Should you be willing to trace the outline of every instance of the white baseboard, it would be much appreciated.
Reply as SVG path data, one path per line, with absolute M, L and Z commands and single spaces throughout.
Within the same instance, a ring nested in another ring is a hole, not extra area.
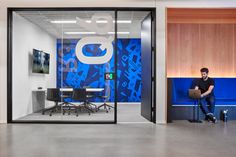
M 167 124 L 167 122 L 162 120 L 156 120 L 156 124 Z
M 7 122 L 8 121 L 0 120 L 0 124 L 6 124 Z

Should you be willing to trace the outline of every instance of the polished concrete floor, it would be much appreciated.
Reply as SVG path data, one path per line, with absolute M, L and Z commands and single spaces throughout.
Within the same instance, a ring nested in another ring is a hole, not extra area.
M 0 124 L 0 157 L 236 157 L 236 121 L 230 121 L 226 124 L 220 122 L 216 124 L 205 122 L 202 124 L 191 124 L 186 121 L 175 121 L 174 123 L 166 125 L 157 125 L 150 123 L 124 123 L 101 125 L 88 125 L 70 124 L 66 125 L 52 124 Z

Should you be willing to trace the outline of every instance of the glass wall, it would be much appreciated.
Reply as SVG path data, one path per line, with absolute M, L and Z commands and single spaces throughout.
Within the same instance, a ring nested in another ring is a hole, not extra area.
M 58 39 L 57 48 L 59 53 L 57 57 L 58 62 L 57 65 L 57 86 L 63 90 L 69 90 L 70 88 L 77 89 L 84 89 L 87 94 L 86 102 L 81 101 L 80 93 L 73 95 L 65 100 L 63 120 L 70 119 L 82 121 L 114 121 L 115 81 L 114 79 L 115 75 L 115 52 L 114 48 L 115 36 L 115 15 L 113 11 L 76 11 L 70 12 L 63 12 L 62 16 L 64 20 L 75 19 L 76 23 L 72 26 L 65 23 L 62 24 L 62 30 L 61 39 Z M 71 118 L 70 108 L 75 108 L 76 117 Z
M 115 11 L 44 11 L 17 11 L 13 12 L 12 21 L 13 25 L 12 32 L 13 37 L 12 48 L 12 96 L 12 121 L 33 121 L 37 122 L 42 121 L 79 122 L 115 122 L 115 83 L 116 76 L 115 65 Z
M 44 9 L 17 9 L 12 12 L 12 28 L 11 32 L 12 36 L 12 113 L 11 119 L 15 122 L 73 122 L 92 123 L 103 122 L 113 123 L 117 121 L 116 106 L 118 106 L 118 122 L 146 122 L 140 114 L 142 83 L 141 73 L 142 69 L 141 56 L 141 26 L 142 22 L 152 11 L 146 9 L 138 11 L 106 9 L 89 10 L 81 9 Z

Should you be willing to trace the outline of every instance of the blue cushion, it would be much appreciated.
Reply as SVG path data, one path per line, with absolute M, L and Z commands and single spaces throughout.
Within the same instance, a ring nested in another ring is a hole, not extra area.
M 236 105 L 236 78 L 214 78 L 215 82 L 215 86 L 214 91 L 216 99 L 216 105 Z M 194 88 L 195 84 L 195 78 L 171 78 L 172 80 L 172 104 L 186 105 L 193 104 L 195 103 L 188 97 L 188 89 L 193 88 Z

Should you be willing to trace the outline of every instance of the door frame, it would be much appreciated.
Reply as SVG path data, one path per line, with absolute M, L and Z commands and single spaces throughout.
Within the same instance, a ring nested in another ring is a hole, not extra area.
M 153 17 L 154 26 L 154 30 L 152 31 L 152 35 L 154 35 L 154 41 L 152 41 L 154 44 L 154 68 L 154 93 L 151 95 L 155 95 L 153 100 L 154 102 L 153 106 L 154 110 L 154 124 L 156 121 L 156 8 L 129 8 L 123 7 L 119 8 L 111 7 L 60 7 L 48 7 L 46 8 L 42 7 L 36 8 L 38 7 L 28 7 L 30 8 L 22 7 L 8 7 L 7 10 L 7 123 L 33 123 L 56 124 L 117 124 L 117 79 L 115 79 L 115 94 L 114 105 L 115 103 L 114 110 L 114 121 L 49 121 L 51 120 L 46 121 L 26 120 L 28 121 L 17 120 L 13 120 L 12 117 L 12 98 L 13 100 L 12 93 L 12 50 L 13 28 L 13 16 L 12 16 L 14 11 L 114 11 L 115 15 L 115 21 L 117 21 L 117 16 L 118 11 L 150 11 Z M 115 47 L 114 45 L 115 53 L 114 57 L 115 63 L 115 76 L 117 73 L 117 22 L 115 24 Z

